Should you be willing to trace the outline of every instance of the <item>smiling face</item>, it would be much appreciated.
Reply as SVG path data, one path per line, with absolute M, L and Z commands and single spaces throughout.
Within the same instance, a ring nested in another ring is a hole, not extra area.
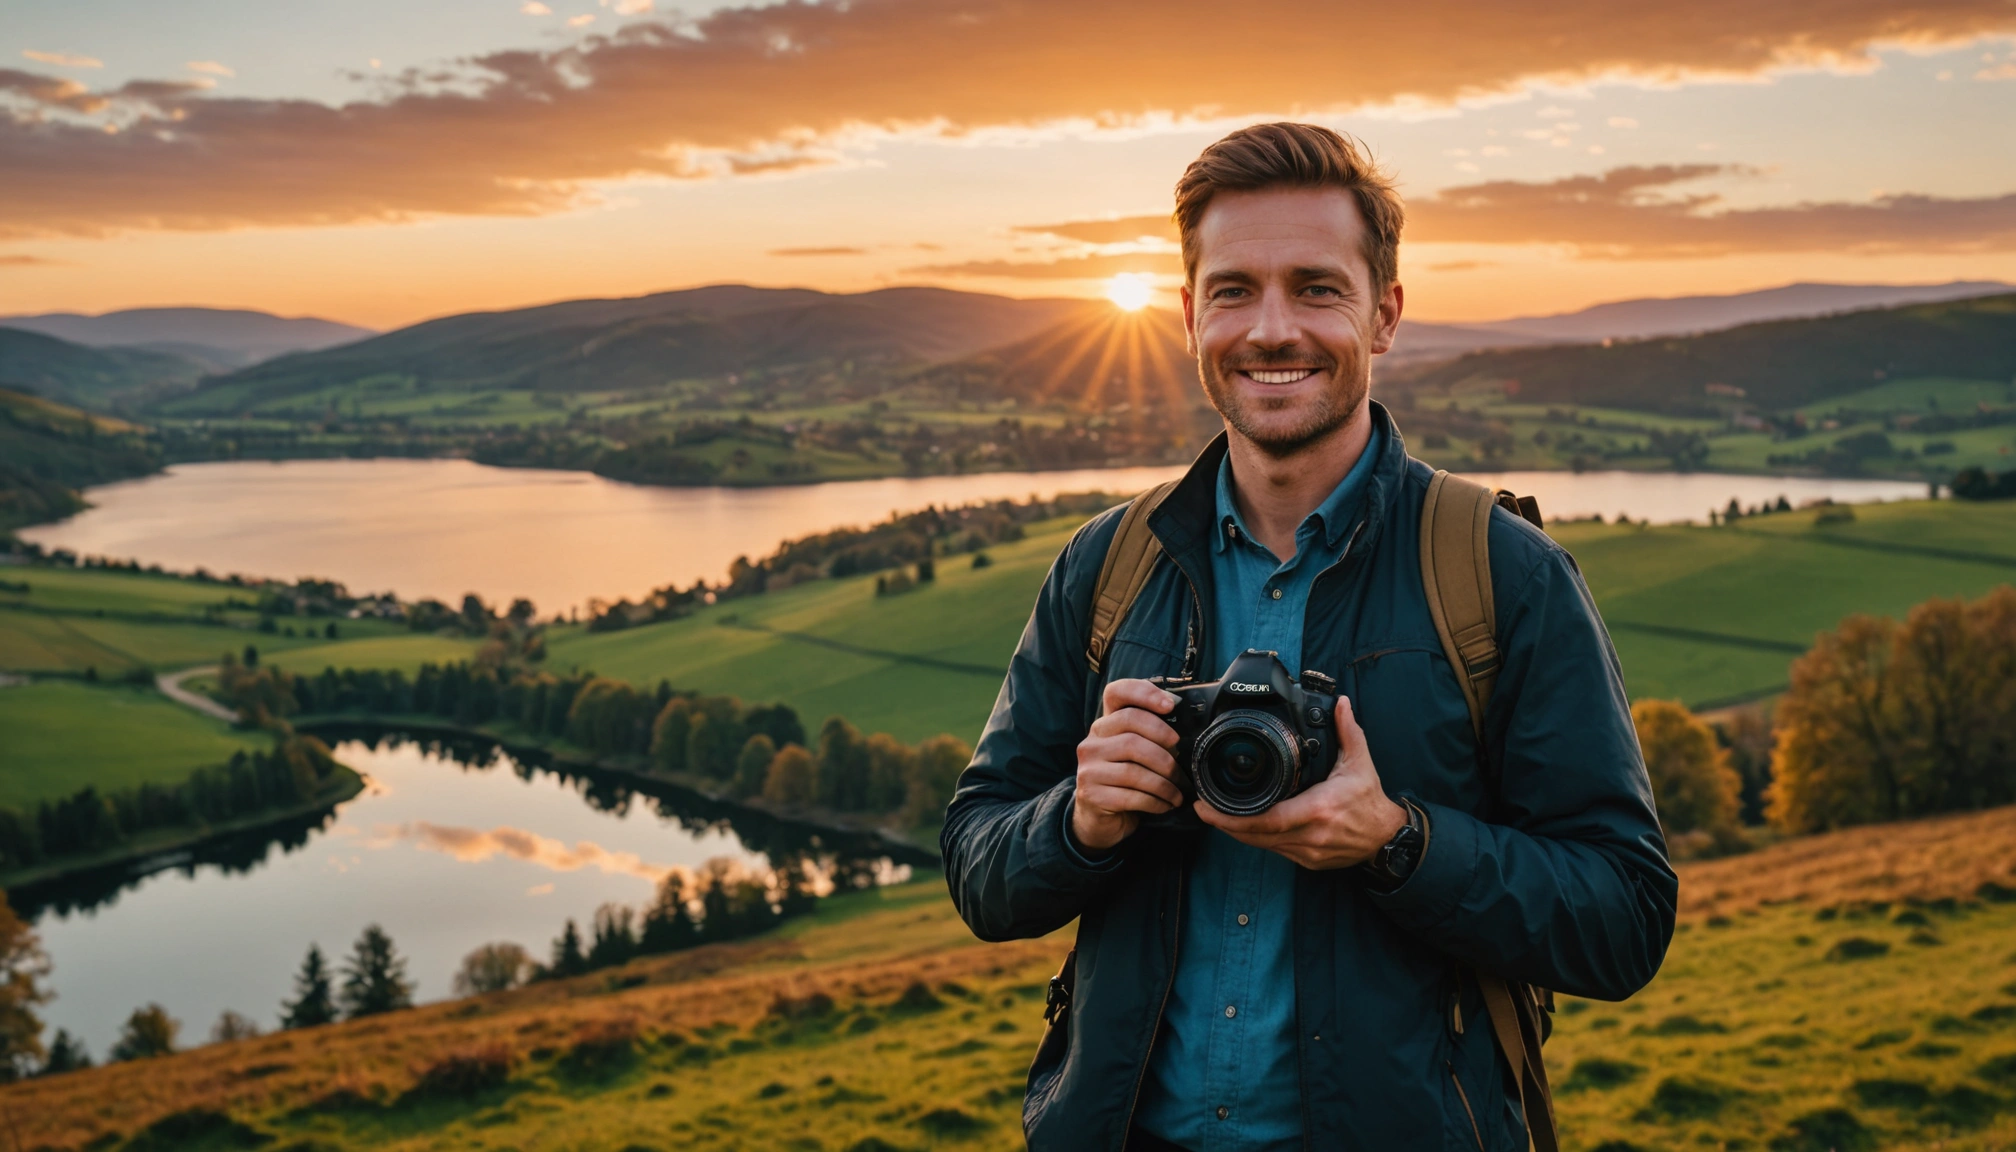
M 1364 223 L 1353 196 L 1341 189 L 1287 187 L 1215 194 L 1197 228 L 1195 276 L 1182 295 L 1190 351 L 1197 356 L 1202 384 L 1230 430 L 1270 456 L 1288 457 L 1316 446 L 1365 416 L 1371 357 L 1389 350 L 1401 312 L 1402 292 L 1398 283 L 1379 289 L 1363 253 Z

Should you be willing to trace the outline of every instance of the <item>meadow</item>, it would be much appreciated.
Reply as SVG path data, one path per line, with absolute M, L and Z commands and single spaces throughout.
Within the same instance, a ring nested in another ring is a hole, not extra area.
M 116 1065 L 0 1087 L 0 1110 L 23 1148 L 271 1147 L 278 1149 L 827 1149 L 1018 1148 L 1022 1074 L 1041 1030 L 1042 983 L 1068 946 L 1067 933 L 996 947 L 972 941 L 934 878 L 827 900 L 816 913 L 756 940 L 644 960 L 584 977 L 299 1032 L 203 1046 L 172 1057 Z M 1622 1005 L 1563 999 L 1548 1052 L 1568 1149 L 1622 1152 L 1691 1146 L 1811 1151 L 1929 1146 L 1986 1152 L 2016 1136 L 2016 856 L 2016 808 L 1792 840 L 1734 860 L 1682 865 L 1682 924 L 1661 975 Z
M 1615 639 L 1632 698 L 1671 698 L 1705 708 L 1776 694 L 1786 682 L 1788 663 L 1849 612 L 1898 615 L 1931 596 L 1976 596 L 2016 575 L 2016 505 L 1926 501 L 1857 507 L 1851 522 L 1818 526 L 1812 510 L 1751 518 L 1723 528 L 1560 523 L 1548 530 L 1575 555 Z M 1038 587 L 1075 523 L 1034 525 L 1025 541 L 988 549 L 993 565 L 976 570 L 960 557 L 941 561 L 935 582 L 899 596 L 876 598 L 872 578 L 817 582 L 708 607 L 680 620 L 603 634 L 565 627 L 548 632 L 549 665 L 583 668 L 648 685 L 667 677 L 677 686 L 790 703 L 808 718 L 840 713 L 864 729 L 915 741 L 945 731 L 970 740 L 983 724 Z M 314 670 L 286 655 L 280 661 L 298 673 Z
M 63 799 L 90 785 L 104 792 L 135 787 L 143 783 L 178 784 L 194 768 L 222 763 L 239 750 L 265 749 L 273 742 L 266 733 L 237 731 L 227 724 L 178 705 L 147 688 L 128 686 L 95 686 L 69 681 L 42 681 L 0 690 L 0 728 L 7 736 L 0 744 L 0 806 L 32 811 L 37 802 Z

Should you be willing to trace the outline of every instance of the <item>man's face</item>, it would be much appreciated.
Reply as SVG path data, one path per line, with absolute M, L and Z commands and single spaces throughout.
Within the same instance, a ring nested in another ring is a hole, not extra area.
M 1401 311 L 1402 293 L 1397 283 L 1378 293 L 1363 252 L 1364 223 L 1352 195 L 1337 189 L 1288 188 L 1216 194 L 1198 224 L 1195 280 L 1182 291 L 1189 350 L 1198 357 L 1201 380 L 1213 404 L 1234 432 L 1270 455 L 1290 456 L 1349 423 L 1364 404 L 1369 388 L 1370 357 L 1390 349 Z

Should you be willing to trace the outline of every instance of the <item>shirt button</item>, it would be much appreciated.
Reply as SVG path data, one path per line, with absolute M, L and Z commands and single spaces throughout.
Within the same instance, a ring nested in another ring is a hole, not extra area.
M 1227 1118 L 1229 1114 L 1229 1109 L 1225 1106 L 1219 1106 L 1215 1113 L 1218 1119 L 1223 1120 Z
M 1237 917 L 1237 923 L 1241 926 L 1246 926 L 1249 922 L 1249 915 L 1241 913 Z
M 1225 1016 L 1229 1019 L 1236 1017 L 1237 1010 L 1236 1006 L 1228 1005 L 1225 1010 Z
M 1281 589 L 1277 588 L 1273 588 L 1270 593 L 1272 599 L 1276 600 L 1280 600 L 1283 594 Z

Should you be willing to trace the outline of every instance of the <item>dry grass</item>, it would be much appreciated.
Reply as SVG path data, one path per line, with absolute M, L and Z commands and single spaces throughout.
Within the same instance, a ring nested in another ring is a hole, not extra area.
M 1838 831 L 1783 841 L 1745 855 L 1681 865 L 1681 916 L 1685 921 L 1735 913 L 1765 905 L 1798 901 L 1826 905 L 1907 900 L 1972 899 L 1986 883 L 2016 887 L 2016 806 Z

